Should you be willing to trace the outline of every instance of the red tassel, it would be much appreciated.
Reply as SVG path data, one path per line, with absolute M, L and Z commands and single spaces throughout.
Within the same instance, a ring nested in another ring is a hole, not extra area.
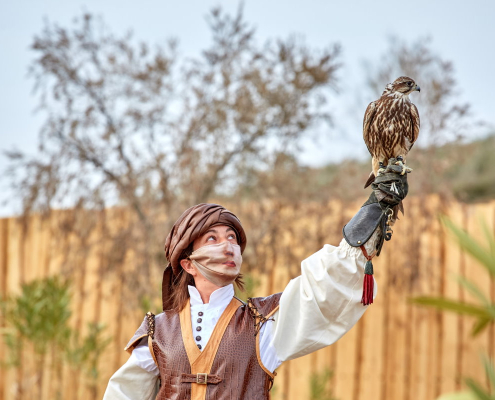
M 371 275 L 365 274 L 364 278 L 363 287 L 363 293 L 361 303 L 366 306 L 372 304 L 373 302 L 374 282 L 373 275 Z
M 374 254 L 371 256 L 368 255 L 364 246 L 360 246 L 364 255 L 367 260 L 364 273 L 363 291 L 361 303 L 366 306 L 373 303 L 374 282 L 373 275 L 374 271 L 373 270 L 373 266 L 371 261 L 374 256 Z

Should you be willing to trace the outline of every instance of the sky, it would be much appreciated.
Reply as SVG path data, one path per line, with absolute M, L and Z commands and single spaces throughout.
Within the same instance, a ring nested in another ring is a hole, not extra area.
M 321 48 L 338 42 L 342 47 L 339 103 L 331 104 L 337 123 L 333 133 L 316 145 L 312 139 L 305 140 L 300 156 L 301 161 L 309 165 L 320 165 L 351 156 L 363 156 L 367 154 L 359 128 L 361 121 L 350 120 L 349 107 L 355 101 L 355 93 L 363 79 L 363 60 L 377 62 L 388 46 L 388 38 L 392 35 L 409 42 L 425 36 L 431 37 L 433 49 L 445 59 L 453 62 L 462 100 L 470 103 L 475 116 L 495 127 L 495 106 L 492 93 L 495 58 L 495 0 L 417 0 L 413 2 L 402 2 L 395 0 L 355 1 L 301 0 L 245 0 L 244 13 L 247 21 L 256 27 L 259 41 L 297 34 L 304 37 L 308 45 Z M 124 0 L 69 0 L 19 0 L 3 2 L 0 14 L 0 118 L 0 150 L 18 148 L 31 153 L 36 153 L 38 131 L 43 121 L 43 115 L 34 113 L 38 101 L 32 93 L 33 81 L 27 78 L 27 68 L 34 55 L 29 48 L 35 34 L 41 32 L 46 18 L 63 26 L 70 26 L 72 19 L 85 11 L 101 16 L 113 32 L 122 33 L 132 29 L 136 38 L 152 43 L 163 43 L 168 37 L 178 38 L 180 52 L 185 55 L 196 55 L 209 44 L 210 37 L 205 17 L 211 8 L 220 5 L 224 10 L 235 13 L 239 4 L 236 0 L 221 1 L 199 0 L 143 0 L 139 2 Z M 0 207 L 0 215 L 10 214 L 11 208 Z M 7 165 L 4 157 L 0 155 L 0 171 Z M 0 190 L 6 190 L 5 185 L 0 182 Z

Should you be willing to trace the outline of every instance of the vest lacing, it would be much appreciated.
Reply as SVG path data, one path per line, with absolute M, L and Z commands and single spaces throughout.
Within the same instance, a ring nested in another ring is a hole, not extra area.
M 254 336 L 256 336 L 259 332 L 264 323 L 269 320 L 274 320 L 273 317 L 266 318 L 263 314 L 261 314 L 253 303 L 252 304 L 251 298 L 248 298 L 248 302 L 247 304 L 250 314 L 254 321 L 255 332 Z

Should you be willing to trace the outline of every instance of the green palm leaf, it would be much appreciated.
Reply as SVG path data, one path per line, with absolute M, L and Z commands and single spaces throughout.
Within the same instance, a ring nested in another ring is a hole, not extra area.
M 483 358 L 483 362 L 487 376 L 491 386 L 492 394 L 495 394 L 495 367 L 494 365 L 486 355 Z
M 458 242 L 460 247 L 476 259 L 488 270 L 491 275 L 495 277 L 495 255 L 492 250 L 495 246 L 493 235 L 487 229 L 487 239 L 491 250 L 486 249 L 479 244 L 478 241 L 462 229 L 455 225 L 451 220 L 441 216 L 442 223 L 451 231 Z
M 462 276 L 457 276 L 456 279 L 460 285 L 461 285 L 467 290 L 475 297 L 479 299 L 485 306 L 491 306 L 491 303 L 487 296 L 485 296 L 481 289 L 474 283 L 471 281 Z M 495 319 L 495 315 L 494 313 L 494 317 Z
M 481 387 L 482 386 L 472 379 L 468 378 L 470 379 L 466 379 L 466 384 L 471 390 L 476 397 L 476 399 L 483 400 L 495 400 L 492 396 Z
M 461 302 L 441 297 L 420 296 L 409 300 L 413 303 L 425 306 L 429 306 L 442 310 L 455 312 L 459 314 L 464 314 L 469 315 L 480 318 L 492 318 L 491 313 L 484 307 L 476 305 Z
M 480 318 L 475 324 L 471 332 L 471 335 L 474 337 L 481 333 L 488 325 L 493 320 L 490 318 L 485 318 L 487 319 Z

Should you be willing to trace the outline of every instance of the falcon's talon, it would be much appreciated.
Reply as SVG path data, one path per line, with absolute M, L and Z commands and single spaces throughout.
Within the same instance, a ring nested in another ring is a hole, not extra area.
M 379 168 L 377 172 L 377 176 L 379 176 L 384 174 L 388 171 L 384 168 Z
M 412 169 L 406 165 L 401 161 L 399 161 L 395 164 L 398 165 L 402 168 L 402 170 L 400 174 L 403 175 L 407 173 L 413 172 L 412 171 Z
M 404 175 L 406 173 L 409 168 L 403 162 L 403 158 L 399 156 L 396 158 L 397 160 L 394 164 L 401 167 L 401 173 L 399 174 Z

